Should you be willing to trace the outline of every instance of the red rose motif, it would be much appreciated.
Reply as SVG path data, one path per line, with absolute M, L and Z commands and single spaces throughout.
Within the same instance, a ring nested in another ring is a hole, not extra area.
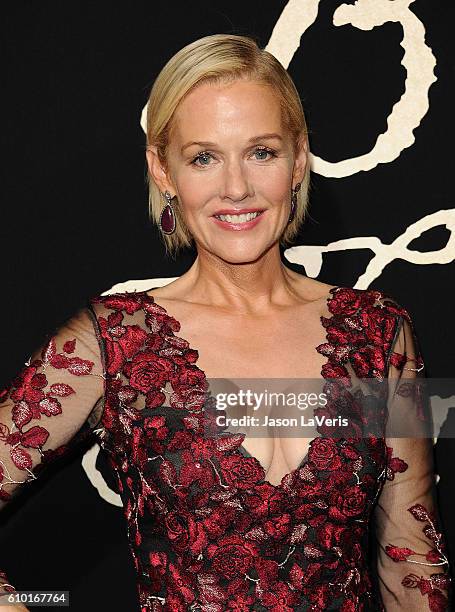
M 355 314 L 361 305 L 361 298 L 359 293 L 354 289 L 346 287 L 339 287 L 334 289 L 336 291 L 331 291 L 335 297 L 328 299 L 328 307 L 331 313 L 335 315 L 347 315 L 349 316 Z
M 143 393 L 147 393 L 153 387 L 158 389 L 164 386 L 169 379 L 172 372 L 172 362 L 151 352 L 144 352 L 136 355 L 131 362 L 130 379 L 129 383 L 131 387 Z
M 319 470 L 338 470 L 343 465 L 339 455 L 339 450 L 333 439 L 315 438 L 311 445 L 308 454 L 309 461 Z
M 189 349 L 185 351 L 184 357 L 187 362 L 190 363 L 194 364 L 198 359 L 199 355 L 198 351 L 194 349 Z
M 255 545 L 236 535 L 232 535 L 220 539 L 216 545 L 209 545 L 207 550 L 212 563 L 212 571 L 230 580 L 246 573 L 254 564 L 258 551 Z
M 298 578 L 299 584 L 298 588 L 311 587 L 319 581 L 320 581 L 322 572 L 323 566 L 320 562 L 313 561 L 308 565 L 308 559 L 304 553 L 295 552 L 295 560 L 301 564 L 304 569 L 302 573 L 299 566 L 298 570 L 294 565 L 294 576 Z M 296 586 L 295 581 L 293 586 Z
M 367 451 L 369 455 L 375 463 L 379 464 L 384 461 L 384 457 L 386 446 L 384 438 L 373 436 L 371 436 L 366 439 Z
M 385 363 L 386 361 L 384 352 L 381 347 L 370 347 L 370 361 L 373 368 L 384 375 L 385 375 Z
M 259 556 L 254 559 L 254 568 L 261 583 L 270 585 L 276 582 L 279 578 L 279 568 L 276 561 Z M 280 550 L 279 546 L 276 550 Z
M 126 358 L 131 358 L 141 349 L 148 336 L 145 330 L 143 330 L 139 325 L 131 325 L 124 327 L 125 333 L 118 339 L 118 343 L 122 349 Z
M 335 494 L 332 500 L 332 505 L 336 510 L 336 516 L 339 518 L 349 518 L 357 516 L 364 511 L 366 504 L 366 493 L 357 485 L 348 488 L 337 494 Z
M 144 303 L 144 308 L 147 312 L 145 319 L 146 325 L 155 333 L 159 332 L 165 336 L 167 334 L 171 334 L 180 330 L 180 323 L 174 318 L 166 313 L 165 309 L 157 304 L 152 302 Z
M 173 434 L 166 447 L 169 452 L 174 452 L 177 450 L 190 448 L 193 439 L 193 435 L 190 431 L 184 430 L 180 430 L 173 433 Z M 164 418 L 164 425 L 166 421 Z
M 354 369 L 356 373 L 359 377 L 378 377 L 382 378 L 386 375 L 385 368 L 386 361 L 385 360 L 385 356 L 382 349 L 377 347 L 368 346 L 360 348 L 358 351 L 353 352 L 351 358 Z
M 165 525 L 169 539 L 174 549 L 181 553 L 187 551 L 193 554 L 199 554 L 201 550 L 207 545 L 207 539 L 201 524 L 195 521 L 189 513 L 184 515 L 176 511 L 170 511 L 165 518 Z
M 118 342 L 114 342 L 107 339 L 105 339 L 106 357 L 106 365 L 107 373 L 112 376 L 121 371 L 122 367 L 123 367 L 125 362 L 125 358 L 122 350 Z
M 233 455 L 220 458 L 220 464 L 223 480 L 228 484 L 240 489 L 249 489 L 264 478 L 265 472 L 259 462 L 254 457 L 248 457 Z

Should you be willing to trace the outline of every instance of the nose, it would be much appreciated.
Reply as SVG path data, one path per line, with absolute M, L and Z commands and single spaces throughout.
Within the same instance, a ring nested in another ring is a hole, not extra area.
M 227 198 L 236 201 L 241 201 L 250 195 L 250 188 L 247 173 L 247 171 L 242 164 L 242 162 L 236 159 L 232 159 L 225 162 L 222 173 L 220 191 L 220 197 L 224 199 Z

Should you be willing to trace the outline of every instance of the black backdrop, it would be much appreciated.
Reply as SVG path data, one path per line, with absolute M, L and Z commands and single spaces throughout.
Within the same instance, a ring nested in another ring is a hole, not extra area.
M 455 362 L 452 289 L 455 265 L 453 189 L 454 95 L 454 3 L 437 0 L 355 2 L 343 3 L 333 0 L 269 0 L 261 2 L 137 2 L 131 3 L 16 0 L 2 3 L 0 24 L 1 42 L 3 174 L 1 220 L 1 383 L 5 383 L 17 372 L 48 331 L 73 313 L 91 295 L 111 290 L 114 285 L 136 280 L 170 278 L 183 274 L 195 256 L 190 251 L 174 262 L 166 261 L 157 230 L 148 223 L 143 130 L 139 122 L 153 79 L 167 60 L 182 46 L 209 33 L 250 34 L 280 58 L 298 86 L 309 123 L 313 166 L 310 215 L 293 247 L 284 253 L 293 268 L 330 284 L 377 288 L 392 295 L 412 313 L 430 377 L 453 377 Z M 104 459 L 97 446 L 82 448 L 31 485 L 0 516 L 0 563 L 17 589 L 70 589 L 72 609 L 134 610 L 138 606 L 122 511 L 110 490 Z M 455 441 L 441 437 L 435 445 L 440 506 L 451 558 L 455 552 L 454 498 L 451 481 Z

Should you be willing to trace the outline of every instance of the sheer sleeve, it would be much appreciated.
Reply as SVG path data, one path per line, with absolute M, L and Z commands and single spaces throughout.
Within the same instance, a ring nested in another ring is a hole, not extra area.
M 48 334 L 43 344 L 36 350 L 8 386 L 0 391 L 0 510 L 18 491 L 26 483 L 35 479 L 45 468 L 93 433 L 103 407 L 104 387 L 103 361 L 95 325 L 94 314 L 88 304 L 56 330 Z M 0 595 L 13 591 L 5 572 L 0 571 Z
M 375 517 L 378 557 L 377 561 L 380 592 L 387 612 L 408 610 L 441 612 L 449 609 L 448 604 L 450 582 L 443 534 L 440 529 L 435 492 L 435 477 L 433 469 L 433 442 L 430 410 L 426 393 L 424 366 L 412 320 L 405 309 L 401 309 L 405 314 L 401 316 L 389 355 L 388 406 L 389 420 L 386 437 L 387 451 L 387 477 L 375 509 Z

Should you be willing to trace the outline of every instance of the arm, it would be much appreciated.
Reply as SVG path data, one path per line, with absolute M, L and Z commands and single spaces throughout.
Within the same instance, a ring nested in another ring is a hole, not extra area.
M 104 392 L 104 382 L 102 356 L 95 331 L 92 315 L 88 308 L 83 308 L 56 331 L 35 351 L 22 369 L 6 388 L 0 391 L 0 511 L 26 483 L 37 478 L 43 469 L 92 434 L 95 425 L 99 419 L 94 413 L 101 409 Z M 0 570 L 0 595 L 14 590 L 5 573 Z
M 387 612 L 407 610 L 441 612 L 448 610 L 449 576 L 443 536 L 441 532 L 437 510 L 433 466 L 433 444 L 428 399 L 424 391 L 424 367 L 413 325 L 408 313 L 404 310 L 390 355 L 388 400 L 389 414 L 388 431 L 386 440 L 388 454 L 387 477 L 375 510 L 376 532 L 378 543 L 378 573 L 381 595 Z

